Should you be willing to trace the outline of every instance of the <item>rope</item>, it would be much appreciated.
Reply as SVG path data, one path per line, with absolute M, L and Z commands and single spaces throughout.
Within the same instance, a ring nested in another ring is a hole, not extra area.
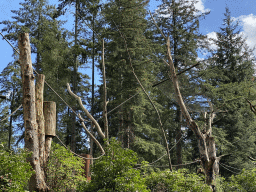
M 60 98 L 72 111 L 79 119 L 79 117 L 78 115 L 73 108 L 69 106 L 65 100 L 50 86 L 46 80 L 45 79 L 45 84 Z M 11 46 L 18 54 L 20 54 L 18 50 L 16 50 L 12 44 L 8 41 L 9 40 L 5 38 L 7 37 L 4 37 L 2 33 L 0 32 L 3 37 Z M 32 66 L 34 73 L 35 71 L 35 74 L 39 75 L 39 74 Z M 87 122 L 89 121 L 85 120 L 83 121 L 87 121 Z
M 72 153 L 80 158 L 94 160 L 98 159 L 105 155 L 106 154 L 103 154 L 96 158 L 87 158 L 79 155 L 72 151 L 73 150 L 68 149 L 68 148 L 60 139 L 56 134 L 56 137 L 66 149 Z
M 8 40 L 8 38 L 7 40 L 5 36 L 4 38 L 4 36 L 0 31 L 0 33 L 2 36 L 8 43 L 18 54 L 20 54 L 14 47 Z
M 129 98 L 127 99 L 123 102 L 117 106 L 113 109 L 108 112 L 107 115 L 109 114 L 120 107 L 127 102 L 140 93 L 140 92 L 143 90 L 139 91 L 135 94 Z M 104 117 L 99 117 L 101 118 L 97 119 L 97 121 L 103 118 Z
M 156 160 L 148 164 L 149 165 L 151 165 L 162 159 L 166 154 L 167 156 L 167 151 L 166 153 Z M 169 150 L 169 152 L 181 141 L 182 137 L 173 145 L 175 146 L 171 146 L 173 147 Z M 183 136 L 185 133 L 185 132 L 181 135 Z M 135 164 L 138 165 L 143 165 L 141 164 Z M 176 135 L 177 136 L 179 133 Z
M 225 169 L 235 174 L 240 174 L 229 169 L 220 163 L 218 164 L 220 165 Z
M 241 171 L 243 170 L 230 166 L 223 163 L 218 162 L 220 163 L 218 164 L 221 164 L 227 167 L 228 167 Z
M 155 161 L 148 164 L 150 164 L 151 165 L 155 163 L 161 159 L 166 155 L 167 155 L 167 151 L 165 154 Z M 173 147 L 169 150 L 169 152 L 181 141 L 182 137 L 173 145 L 175 146 L 171 146 Z M 183 137 L 184 132 L 182 135 Z
M 183 164 L 171 165 L 174 167 L 180 166 L 184 166 L 196 163 L 201 162 L 201 160 L 197 160 L 195 161 Z M 164 167 L 169 167 L 169 165 L 165 165 L 161 166 L 153 165 L 148 164 L 148 166 L 155 167 L 161 167 L 166 168 Z M 143 167 L 138 167 L 136 168 L 132 168 L 135 169 L 139 169 Z
M 19 110 L 22 106 L 22 103 L 16 110 L 6 117 L 0 121 L 1 122 L 2 122 L 7 119 Z
M 45 84 L 59 97 L 72 111 L 76 116 L 80 119 L 79 116 L 71 106 L 69 105 L 68 104 L 54 89 L 49 85 L 47 81 L 45 81 Z M 87 120 L 83 119 L 80 120 L 84 121 L 89 122 Z M 35 70 L 34 71 L 38 74 Z

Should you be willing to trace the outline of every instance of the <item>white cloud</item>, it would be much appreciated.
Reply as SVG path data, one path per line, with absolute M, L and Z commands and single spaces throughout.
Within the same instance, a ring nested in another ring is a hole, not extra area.
M 194 14 L 197 15 L 201 13 L 204 13 L 210 11 L 210 9 L 205 9 L 204 4 L 205 0 L 187 0 L 187 4 L 186 2 L 185 5 L 191 5 L 189 4 L 195 3 L 194 6 L 195 4 L 195 8 L 200 12 Z M 165 10 L 161 10 L 163 12 L 167 12 L 165 13 L 160 15 L 160 17 L 162 17 L 167 18 L 171 16 L 170 10 L 166 8 Z M 155 13 L 158 13 L 160 10 L 160 8 L 161 6 L 155 10 Z M 179 2 L 181 0 L 175 0 L 175 2 Z
M 197 9 L 202 13 L 204 13 L 210 11 L 210 9 L 205 9 L 204 4 L 205 0 L 199 0 L 197 1 L 199 2 L 195 3 L 195 8 Z M 188 0 L 191 2 L 195 2 L 195 0 Z
M 217 33 L 215 32 L 211 32 L 207 34 L 208 39 L 209 37 L 210 48 L 214 50 L 218 49 L 217 48 L 216 44 L 212 41 L 215 40 L 217 40 Z
M 243 15 L 233 19 L 235 20 L 233 21 L 238 21 L 240 26 L 242 26 L 243 32 L 242 30 L 241 34 L 245 39 L 246 37 L 246 42 L 249 47 L 252 48 L 256 45 L 256 16 L 252 14 L 248 15 Z M 256 49 L 254 52 L 255 56 L 256 54 Z

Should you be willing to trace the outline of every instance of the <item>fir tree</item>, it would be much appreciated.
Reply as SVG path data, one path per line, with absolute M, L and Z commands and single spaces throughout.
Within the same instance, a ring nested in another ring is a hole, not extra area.
M 106 43 L 105 56 L 107 84 L 108 96 L 108 111 L 112 110 L 118 105 L 137 93 L 141 89 L 133 73 L 130 64 L 132 63 L 136 74 L 151 97 L 154 97 L 153 89 L 151 88 L 158 67 L 151 62 L 152 53 L 150 41 L 145 38 L 146 31 L 148 26 L 146 19 L 146 11 L 147 1 L 137 0 L 128 1 L 124 0 L 117 1 L 113 0 L 105 4 L 103 11 L 105 18 L 106 28 L 103 34 Z M 161 130 L 157 119 L 157 115 L 149 101 L 144 93 L 142 91 L 131 100 L 130 100 L 108 115 L 109 125 L 109 133 L 110 137 L 117 137 L 122 143 L 124 148 L 130 148 L 138 152 L 141 158 L 151 161 L 165 152 Z M 126 49 L 127 45 L 128 53 Z M 156 104 L 158 108 L 160 106 Z
M 2 21 L 1 23 L 7 26 L 1 30 L 4 32 L 6 31 L 9 33 L 5 36 L 14 44 L 17 43 L 18 33 L 23 32 L 28 32 L 31 40 L 31 50 L 32 54 L 36 54 L 36 61 L 33 65 L 38 73 L 42 73 L 46 76 L 46 80 L 51 87 L 63 98 L 67 101 L 70 100 L 67 93 L 65 92 L 66 83 L 70 81 L 72 76 L 72 73 L 70 69 L 70 65 L 73 61 L 73 49 L 70 49 L 70 45 L 67 41 L 70 34 L 61 28 L 63 22 L 55 19 L 54 16 L 57 11 L 55 7 L 47 4 L 45 0 L 36 1 L 34 0 L 27 0 L 23 3 L 20 3 L 22 7 L 20 10 L 13 10 L 12 12 L 19 16 L 13 16 L 14 21 Z M 43 99 L 55 101 L 57 104 L 57 111 L 59 115 L 67 112 L 67 107 L 49 87 L 45 85 L 45 95 Z M 86 89 L 86 86 L 81 86 L 81 90 Z M 61 118 L 57 125 L 61 125 Z
M 178 73 L 189 67 L 198 63 L 197 59 L 198 55 L 197 53 L 201 48 L 205 47 L 206 36 L 199 33 L 199 21 L 210 12 L 200 13 L 195 7 L 194 1 L 189 3 L 184 0 L 177 1 L 173 0 L 163 0 L 161 4 L 154 14 L 157 24 L 160 28 L 165 36 L 169 36 L 171 44 L 170 43 L 171 52 L 173 59 L 174 65 Z M 156 87 L 160 90 L 158 98 L 160 103 L 163 105 L 166 118 L 166 127 L 168 131 L 169 140 L 170 146 L 175 141 L 176 143 L 176 156 L 171 157 L 176 160 L 176 164 L 182 164 L 182 157 L 188 160 L 194 157 L 181 154 L 185 150 L 182 150 L 182 146 L 187 148 L 182 140 L 186 139 L 182 130 L 181 129 L 182 126 L 186 126 L 183 121 L 180 109 L 175 97 L 169 93 L 174 93 L 170 80 L 159 84 Z M 202 109 L 194 104 L 198 93 L 198 83 L 196 83 L 197 73 L 192 67 L 192 69 L 178 76 L 180 81 L 182 94 L 186 100 L 186 104 L 194 111 L 190 111 L 194 114 Z M 154 25 L 155 34 L 154 35 L 154 41 L 162 46 L 157 49 L 159 59 L 158 63 L 162 63 L 162 59 L 165 59 L 166 51 L 166 39 L 159 35 L 159 32 Z M 160 82 L 164 79 L 169 79 L 169 67 L 164 64 L 160 66 L 160 72 L 157 78 Z
M 244 39 L 238 29 L 238 23 L 234 23 L 228 8 L 226 8 L 225 16 L 223 26 L 217 34 L 217 39 L 213 41 L 217 45 L 217 50 L 212 50 L 210 59 L 206 66 L 206 70 L 201 72 L 204 80 L 203 85 L 207 95 L 213 104 L 215 109 L 221 109 L 223 113 L 218 113 L 213 128 L 213 134 L 216 135 L 217 155 L 226 154 L 230 154 L 222 160 L 224 163 L 239 169 L 245 168 L 249 168 L 252 166 L 246 156 L 255 155 L 255 118 L 248 105 L 245 100 L 248 96 L 248 92 L 254 72 L 254 59 L 252 56 L 252 50 L 248 49 Z M 230 175 L 230 173 L 224 169 L 221 169 L 221 174 L 225 176 Z

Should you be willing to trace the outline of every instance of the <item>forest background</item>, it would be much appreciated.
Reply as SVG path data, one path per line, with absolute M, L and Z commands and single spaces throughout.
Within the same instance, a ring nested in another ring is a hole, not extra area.
M 1 18 L 0 26 L 4 35 L 17 47 L 17 33 L 20 29 L 20 22 L 25 22 L 24 31 L 29 31 L 31 39 L 33 56 L 32 61 L 36 70 L 45 74 L 46 78 L 61 96 L 79 111 L 78 107 L 67 94 L 65 84 L 69 82 L 94 116 L 98 119 L 102 117 L 101 58 L 101 44 L 98 36 L 106 39 L 106 65 L 109 111 L 135 94 L 139 88 L 128 66 L 129 60 L 124 44 L 124 39 L 120 36 L 119 29 L 128 37 L 128 47 L 131 52 L 131 58 L 139 77 L 159 109 L 164 122 L 164 129 L 167 134 L 169 148 L 175 148 L 171 154 L 172 164 L 180 164 L 192 161 L 198 157 L 197 143 L 192 133 L 186 126 L 174 97 L 170 80 L 161 84 L 152 89 L 152 85 L 168 78 L 167 68 L 161 59 L 165 57 L 165 43 L 159 34 L 146 11 L 150 9 L 165 34 L 169 32 L 172 36 L 172 44 L 175 67 L 181 71 L 203 59 L 209 59 L 198 67 L 180 76 L 181 86 L 192 116 L 200 123 L 205 123 L 201 113 L 210 109 L 207 98 L 218 112 L 213 130 L 217 146 L 218 155 L 228 154 L 221 162 L 238 169 L 245 168 L 249 169 L 253 166 L 247 156 L 255 156 L 255 119 L 244 97 L 250 99 L 254 91 L 248 92 L 249 88 L 253 88 L 254 63 L 255 51 L 250 51 L 255 45 L 255 37 L 256 19 L 253 14 L 256 3 L 252 1 L 240 1 L 236 4 L 232 1 L 199 1 L 194 8 L 199 10 L 199 15 L 189 12 L 189 17 L 181 14 L 176 6 L 177 24 L 168 18 L 165 1 L 149 2 L 149 8 L 144 1 L 134 2 L 134 7 L 130 7 L 128 1 L 122 0 L 120 5 L 113 1 L 103 3 L 95 1 L 81 2 L 83 8 L 80 13 L 84 19 L 78 18 L 78 25 L 75 33 L 75 25 L 74 6 L 69 5 L 72 1 L 62 1 L 62 6 L 56 5 L 60 11 L 57 15 L 54 7 L 46 7 L 46 1 L 24 1 L 22 6 L 11 6 L 9 10 L 17 10 L 21 7 L 25 7 L 14 20 L 9 18 L 19 13 L 8 11 L 8 6 L 20 3 L 15 1 L 1 1 L 1 8 L 5 18 Z M 124 148 L 131 148 L 139 154 L 139 161 L 146 160 L 151 162 L 162 156 L 165 152 L 164 144 L 154 110 L 144 95 L 140 93 L 135 99 L 128 102 L 109 115 L 109 135 L 120 140 Z M 1 117 L 3 118 L 18 107 L 21 103 L 21 89 L 19 68 L 12 55 L 13 51 L 6 41 L 1 40 L 0 47 L 2 56 L 1 65 L 1 95 L 11 94 L 8 100 L 1 100 Z M 50 90 L 46 90 L 46 98 L 57 101 L 58 111 L 57 135 L 77 153 L 89 153 L 89 141 L 81 126 L 71 112 Z M 15 147 L 17 143 L 22 147 L 24 129 L 22 121 L 22 110 L 19 110 L 13 117 L 1 123 L 1 140 L 6 142 L 10 141 L 10 146 Z M 95 65 L 95 88 L 92 85 L 91 69 L 93 61 Z M 167 164 L 167 157 L 163 157 L 156 165 L 162 166 Z M 138 30 L 136 34 L 121 30 L 124 23 L 127 30 Z M 69 21 L 61 27 L 56 20 L 67 20 Z M 222 175 L 231 175 L 229 171 L 221 168 Z M 97 156 L 99 152 L 94 145 L 93 155 Z M 204 35 L 213 39 L 204 42 Z M 197 165 L 191 165 L 190 169 L 197 169 Z M 238 21 L 237 27 L 231 20 Z M 74 55 L 77 59 L 74 65 Z M 142 3 L 141 7 L 135 3 Z M 158 9 L 156 5 L 163 5 Z M 187 22 L 186 17 L 192 19 Z M 49 5 L 54 5 L 52 0 Z M 128 12 L 122 13 L 127 8 Z M 94 28 L 95 34 L 90 28 Z M 224 8 L 229 7 L 229 11 Z M 218 37 L 217 32 L 221 32 Z M 131 20 L 134 17 L 138 19 Z

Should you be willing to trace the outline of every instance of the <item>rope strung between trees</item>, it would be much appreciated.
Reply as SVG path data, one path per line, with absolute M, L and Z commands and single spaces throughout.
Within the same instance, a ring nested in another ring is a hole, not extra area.
M 240 174 L 229 169 L 219 162 L 219 166 L 220 165 L 225 169 L 235 174 Z
M 6 117 L 0 121 L 1 122 L 2 122 L 7 119 L 19 110 L 22 106 L 22 103 L 16 110 Z
M 68 149 L 68 148 L 60 139 L 56 134 L 56 137 L 66 149 L 75 155 L 80 158 L 92 160 L 95 160 L 100 158 L 106 154 L 103 154 L 96 158 L 87 158 L 79 155 L 74 152 L 70 149 Z
M 56 91 L 52 88 L 46 80 L 45 79 L 45 84 L 60 98 L 72 111 L 79 119 L 79 116 L 71 106 L 69 105 L 68 104 Z M 3 37 L 11 46 L 18 54 L 20 54 L 18 50 L 14 48 L 14 47 L 8 40 L 8 38 L 7 40 L 5 36 L 4 38 L 4 36 L 0 31 L 0 33 Z M 34 73 L 38 75 L 39 74 L 34 68 L 33 71 L 36 72 Z M 20 63 L 18 60 L 17 62 L 20 64 Z M 83 120 L 85 121 L 89 122 L 87 120 Z
M 163 157 L 167 155 L 167 151 L 166 153 L 156 160 L 148 164 L 151 165 L 157 162 L 163 158 Z M 185 133 L 186 132 L 184 132 L 181 137 L 174 145 L 175 146 L 171 146 L 173 147 L 169 150 L 169 152 L 181 141 L 182 137 Z M 143 165 L 141 164 L 135 164 L 138 165 Z M 179 134 L 180 134 L 179 132 L 176 136 Z

